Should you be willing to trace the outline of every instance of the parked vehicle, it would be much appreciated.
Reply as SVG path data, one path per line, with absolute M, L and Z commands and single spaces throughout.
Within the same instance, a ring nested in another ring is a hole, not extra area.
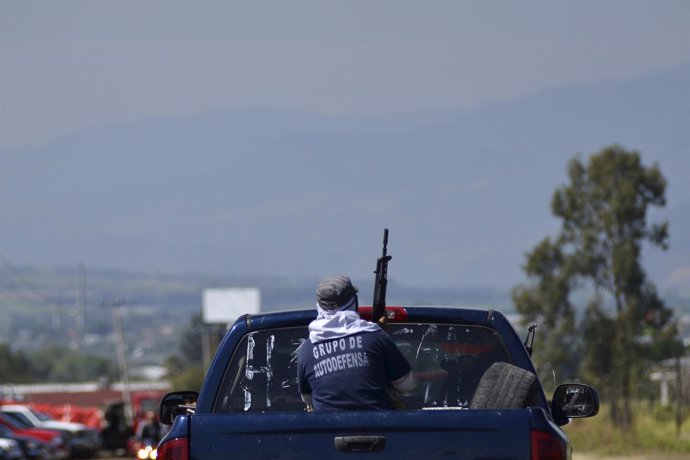
M 0 438 L 7 438 L 15 440 L 18 444 L 23 454 L 23 457 L 27 460 L 45 460 L 50 458 L 50 450 L 47 444 L 43 441 L 24 435 L 14 433 L 7 427 L 0 425 Z
M 0 460 L 26 460 L 17 441 L 13 439 L 0 436 Z
M 100 434 L 94 429 L 88 427 L 80 423 L 66 422 L 59 421 L 42 412 L 33 409 L 24 405 L 9 404 L 5 405 L 0 405 L 0 412 L 36 428 L 46 428 L 59 430 L 65 433 L 68 439 L 71 455 L 78 457 L 92 457 L 96 455 L 101 447 Z
M 56 459 L 60 460 L 69 458 L 71 454 L 68 443 L 65 439 L 63 433 L 57 430 L 51 429 L 36 428 L 18 420 L 12 418 L 4 413 L 0 412 L 0 425 L 12 431 L 14 434 L 27 436 L 43 442 L 47 449 L 48 459 L 52 460 Z
M 223 340 L 208 370 L 201 392 L 172 392 L 163 399 L 160 409 L 161 420 L 173 426 L 158 445 L 158 460 L 290 458 L 349 458 L 354 454 L 379 452 L 395 460 L 415 459 L 460 458 L 467 460 L 491 458 L 545 460 L 567 460 L 572 450 L 562 426 L 572 418 L 593 416 L 599 411 L 596 390 L 585 384 L 564 384 L 557 388 L 549 404 L 530 357 L 529 345 L 524 345 L 504 315 L 495 310 L 437 307 L 386 307 L 387 330 L 409 362 L 418 381 L 416 389 L 400 396 L 406 409 L 385 411 L 307 412 L 297 389 L 296 350 L 308 336 L 307 326 L 316 316 L 315 309 L 242 316 L 236 321 Z M 324 372 L 354 363 L 344 358 L 323 360 Z M 361 317 L 371 317 L 371 308 L 360 307 Z

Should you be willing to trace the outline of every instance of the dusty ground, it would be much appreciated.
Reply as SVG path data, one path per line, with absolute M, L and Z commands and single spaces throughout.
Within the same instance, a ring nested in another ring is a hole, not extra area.
M 599 456 L 591 454 L 581 454 L 575 453 L 573 456 L 573 460 L 690 460 L 690 454 L 651 454 L 627 456 Z M 123 460 L 123 457 L 110 456 L 104 452 L 102 456 L 98 457 L 98 460 Z M 129 456 L 124 459 L 127 460 Z
M 644 454 L 636 455 L 614 456 L 599 456 L 592 454 L 581 454 L 575 453 L 573 456 L 573 460 L 690 460 L 690 454 L 669 454 L 665 453 L 657 454 Z

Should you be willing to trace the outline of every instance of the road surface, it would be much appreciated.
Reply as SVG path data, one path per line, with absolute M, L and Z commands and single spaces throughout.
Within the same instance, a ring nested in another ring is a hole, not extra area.
M 600 456 L 595 454 L 583 453 L 580 454 L 576 453 L 573 456 L 573 460 L 662 460 L 690 460 L 690 454 L 675 454 L 671 453 L 653 454 L 639 454 L 616 456 Z

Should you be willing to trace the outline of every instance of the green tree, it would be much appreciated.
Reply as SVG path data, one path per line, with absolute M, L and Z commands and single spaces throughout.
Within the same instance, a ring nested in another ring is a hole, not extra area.
M 31 381 L 30 374 L 31 370 L 29 360 L 23 352 L 13 352 L 10 346 L 5 343 L 0 343 L 0 382 L 9 383 L 23 383 Z
M 672 313 L 663 303 L 641 264 L 640 256 L 643 243 L 667 249 L 668 223 L 649 224 L 647 220 L 649 207 L 664 207 L 666 182 L 658 166 L 645 167 L 641 162 L 639 153 L 613 145 L 591 156 L 587 165 L 578 156 L 570 161 L 568 169 L 569 183 L 555 191 L 552 201 L 552 213 L 562 221 L 560 233 L 554 241 L 544 240 L 529 254 L 524 269 L 531 282 L 514 290 L 513 297 L 517 309 L 527 321 L 540 320 L 551 337 L 547 346 L 560 346 L 565 353 L 557 356 L 551 364 L 554 368 L 570 369 L 576 359 L 569 359 L 566 354 L 576 355 L 578 349 L 573 347 L 577 333 L 571 301 L 575 296 L 588 297 L 583 323 L 583 373 L 595 379 L 611 404 L 613 418 L 617 425 L 627 430 L 632 424 L 631 401 L 642 365 L 654 355 L 678 348 L 667 344 L 675 341 Z M 535 356 L 535 361 L 542 364 L 551 356 Z
M 546 238 L 527 256 L 527 260 L 523 268 L 533 282 L 528 286 L 518 286 L 513 291 L 513 299 L 517 309 L 528 323 L 536 322 L 542 330 L 540 346 L 534 348 L 533 357 L 539 374 L 544 377 L 552 373 L 565 381 L 575 377 L 579 363 L 578 359 L 579 339 L 575 326 L 576 320 L 574 307 L 571 303 L 570 296 L 572 288 L 572 267 L 559 245 Z M 553 380 L 548 378 L 542 378 L 546 386 Z
M 203 367 L 200 363 L 193 363 L 183 360 L 176 356 L 171 356 L 166 360 L 165 365 L 168 371 L 167 379 L 171 382 L 172 388 L 179 389 L 200 391 L 205 375 Z
M 202 333 L 205 327 L 201 314 L 193 314 L 190 319 L 190 324 L 183 332 L 180 339 L 179 346 L 182 357 L 185 362 L 201 364 L 203 355 L 202 346 Z
M 190 319 L 190 324 L 182 333 L 179 344 L 181 354 L 183 359 L 191 363 L 203 364 L 203 349 L 205 345 L 211 354 L 216 350 L 225 333 L 225 326 L 221 324 L 205 324 L 201 314 L 193 314 Z
M 70 350 L 62 346 L 47 346 L 30 354 L 31 370 L 32 381 L 55 382 L 78 382 L 96 380 L 103 376 L 113 376 L 114 370 L 111 363 L 108 359 L 87 354 L 82 352 Z
M 205 367 L 207 363 L 203 363 L 203 349 L 205 345 L 212 356 L 226 332 L 223 325 L 215 324 L 205 324 L 201 314 L 195 314 L 190 317 L 190 324 L 183 332 L 180 338 L 179 345 L 180 354 L 168 358 L 165 364 L 168 374 L 168 378 L 175 388 L 196 389 L 200 388 L 205 375 Z

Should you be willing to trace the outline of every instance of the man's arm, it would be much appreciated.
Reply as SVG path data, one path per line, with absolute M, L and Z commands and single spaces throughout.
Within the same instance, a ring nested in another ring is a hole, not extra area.
M 416 385 L 416 380 L 412 371 L 410 370 L 407 374 L 400 378 L 391 382 L 396 391 L 401 393 L 405 393 L 411 391 Z
M 306 342 L 301 344 L 297 351 L 298 362 L 297 369 L 297 376 L 298 390 L 302 399 L 306 406 L 307 411 L 309 412 L 313 411 L 312 389 L 306 376 L 305 361 L 306 359 L 303 348 L 306 346 Z
M 309 394 L 301 393 L 301 397 L 306 406 L 307 412 L 312 412 L 313 410 L 313 405 L 312 394 Z
M 410 391 L 416 386 L 416 379 L 409 363 L 396 345 L 392 338 L 387 334 L 383 334 L 383 338 L 386 350 L 386 355 L 384 363 L 386 375 L 395 390 L 401 393 L 405 393 Z

